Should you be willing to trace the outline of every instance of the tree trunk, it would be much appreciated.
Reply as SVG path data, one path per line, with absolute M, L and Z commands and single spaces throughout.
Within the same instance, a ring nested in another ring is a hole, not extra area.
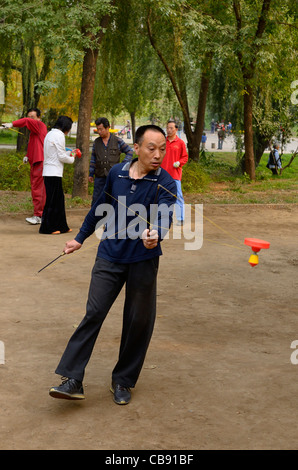
M 98 54 L 98 49 L 95 50 L 87 49 L 84 56 L 82 76 L 80 101 L 79 106 L 78 123 L 76 143 L 76 147 L 80 149 L 82 153 L 82 157 L 75 160 L 73 189 L 72 198 L 77 196 L 86 199 L 88 195 L 88 178 L 89 164 L 90 142 L 90 126 L 92 111 L 94 88 L 96 70 L 96 66 Z
M 88 194 L 89 155 L 90 139 L 90 125 L 92 113 L 93 99 L 95 82 L 96 66 L 99 49 L 100 44 L 102 40 L 105 28 L 108 26 L 110 19 L 110 15 L 105 15 L 100 22 L 100 30 L 97 36 L 93 38 L 96 47 L 94 49 L 88 48 L 85 51 L 83 65 L 80 101 L 79 105 L 78 122 L 76 145 L 82 152 L 82 158 L 75 160 L 73 190 L 72 197 L 76 197 L 87 198 Z M 113 0 L 111 4 L 116 3 Z
M 191 139 L 187 138 L 188 144 L 187 143 L 187 147 L 189 159 L 197 162 L 199 161 L 200 143 L 199 145 L 196 140 L 193 131 L 191 134 Z
M 21 41 L 21 54 L 22 68 L 21 66 L 22 84 L 23 108 L 22 117 L 26 116 L 27 112 L 31 107 L 35 107 L 33 100 L 33 86 L 35 77 L 33 75 L 35 70 L 34 63 L 35 65 L 34 54 L 34 44 L 32 41 L 28 47 Z M 30 134 L 29 130 L 25 127 L 20 129 L 20 133 L 17 138 L 17 151 L 19 152 L 26 151 Z
M 22 70 L 21 68 L 22 80 L 23 108 L 22 117 L 26 116 L 29 108 L 37 108 L 41 96 L 36 87 L 36 83 L 39 81 L 44 81 L 49 73 L 51 60 L 50 56 L 44 55 L 43 63 L 41 71 L 39 75 L 38 74 L 36 65 L 35 46 L 33 40 L 28 47 L 22 41 L 21 46 Z M 18 134 L 17 143 L 17 151 L 23 151 L 27 149 L 28 142 L 30 134 L 29 130 L 25 127 L 20 130 L 21 134 Z
M 135 116 L 135 112 L 131 112 L 130 114 L 131 120 L 131 129 L 133 143 L 135 140 L 136 124 Z
M 251 85 L 247 85 L 245 89 L 244 100 L 244 134 L 245 156 L 245 171 L 249 176 L 251 180 L 255 180 L 255 163 L 254 156 L 253 133 L 253 91 Z
M 256 168 L 258 167 L 265 150 L 270 144 L 270 140 L 267 136 L 263 136 L 259 133 L 257 128 L 255 128 L 254 137 L 254 144 L 255 164 Z
M 192 132 L 190 122 L 189 115 L 187 115 L 187 125 L 185 128 L 185 130 L 188 142 L 188 149 L 189 159 L 199 162 L 201 141 L 205 123 L 205 116 L 207 100 L 209 86 L 210 80 L 210 73 L 212 65 L 212 55 L 207 55 L 205 59 L 205 63 L 203 67 L 201 79 L 200 89 L 198 102 L 197 115 L 196 123 L 194 132 Z
M 239 62 L 241 69 L 245 85 L 244 104 L 244 124 L 245 164 L 245 170 L 251 180 L 255 180 L 255 165 L 253 139 L 253 89 L 251 83 L 255 73 L 255 68 L 256 64 L 255 60 L 251 61 L 246 67 L 242 52 L 241 52 L 239 48 L 237 53 Z M 258 18 L 258 23 L 253 43 L 252 44 L 252 53 L 255 58 L 261 47 L 261 40 L 267 23 L 268 13 L 270 8 L 271 0 L 263 0 L 261 12 Z M 238 41 L 242 42 L 241 32 L 243 28 L 241 12 L 241 2 L 238 0 L 233 0 L 233 7 L 236 20 L 237 32 L 237 37 Z

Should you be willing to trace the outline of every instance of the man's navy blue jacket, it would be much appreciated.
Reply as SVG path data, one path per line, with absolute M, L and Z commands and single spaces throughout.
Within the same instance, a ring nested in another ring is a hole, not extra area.
M 162 167 L 149 173 L 143 178 L 135 180 L 129 176 L 129 168 L 136 159 L 131 162 L 117 164 L 109 172 L 103 193 L 89 211 L 75 240 L 81 244 L 102 224 L 105 228 L 98 249 L 98 256 L 112 262 L 119 263 L 133 263 L 153 258 L 162 254 L 160 243 L 171 226 L 174 206 L 177 192 L 175 181 Z M 146 249 L 141 238 L 141 233 L 153 223 L 153 229 L 158 230 L 159 240 L 157 246 L 152 249 Z

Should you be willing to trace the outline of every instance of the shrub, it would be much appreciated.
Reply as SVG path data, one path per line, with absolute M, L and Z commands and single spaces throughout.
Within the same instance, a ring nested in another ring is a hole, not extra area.
M 200 164 L 193 161 L 189 161 L 186 165 L 183 166 L 182 189 L 185 192 L 202 192 L 208 188 L 210 182 L 210 178 L 205 172 Z
M 31 187 L 30 182 L 30 167 L 29 163 L 23 165 L 23 159 L 24 155 L 17 153 L 9 153 L 0 157 L 0 189 L 3 190 L 30 191 Z

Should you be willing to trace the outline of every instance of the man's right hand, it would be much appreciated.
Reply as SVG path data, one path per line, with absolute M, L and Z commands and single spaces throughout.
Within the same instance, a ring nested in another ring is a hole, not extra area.
M 88 179 L 89 183 L 93 183 L 94 181 L 94 177 L 89 176 Z
M 66 242 L 66 244 L 64 250 L 63 250 L 65 254 L 69 254 L 81 248 L 82 245 L 74 239 L 73 240 Z

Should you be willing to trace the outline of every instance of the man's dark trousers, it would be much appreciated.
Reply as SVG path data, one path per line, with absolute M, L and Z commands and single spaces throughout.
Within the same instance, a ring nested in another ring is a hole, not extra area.
M 65 351 L 55 372 L 62 376 L 83 381 L 85 368 L 89 360 L 102 324 L 122 288 L 126 283 L 126 291 L 123 315 L 123 327 L 118 361 L 112 373 L 112 381 L 126 387 L 134 387 L 142 368 L 153 331 L 156 314 L 156 280 L 158 268 L 159 256 L 148 260 L 129 264 L 113 263 L 98 257 L 93 268 L 86 310 L 86 315 L 70 339 Z

